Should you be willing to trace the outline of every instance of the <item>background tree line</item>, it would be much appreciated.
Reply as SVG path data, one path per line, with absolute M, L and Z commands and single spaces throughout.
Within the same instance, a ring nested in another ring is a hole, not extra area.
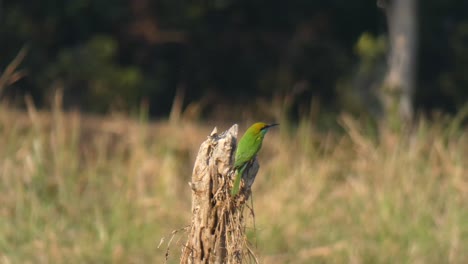
M 371 112 L 374 107 L 373 93 L 363 94 L 363 90 L 369 89 L 382 81 L 387 63 L 386 56 L 388 50 L 387 27 L 385 17 L 375 0 L 290 1 L 228 0 L 208 1 L 150 0 L 68 0 L 2 0 L 0 4 L 0 67 L 2 71 L 15 57 L 21 47 L 26 46 L 28 51 L 21 66 L 25 76 L 5 89 L 3 97 L 20 104 L 25 93 L 30 93 L 39 106 L 49 105 L 51 91 L 58 88 L 64 89 L 65 107 L 76 107 L 87 112 L 104 112 L 114 109 L 137 110 L 142 101 L 147 101 L 152 116 L 167 116 L 177 91 L 184 94 L 183 107 L 194 103 L 201 104 L 205 115 L 220 105 L 256 104 L 259 98 L 272 99 L 276 96 L 292 96 L 292 114 L 297 114 L 314 101 L 329 111 Z M 416 87 L 413 100 L 416 111 L 429 111 L 439 109 L 449 112 L 457 112 L 468 100 L 468 2 L 463 0 L 427 1 L 418 3 L 418 33 Z

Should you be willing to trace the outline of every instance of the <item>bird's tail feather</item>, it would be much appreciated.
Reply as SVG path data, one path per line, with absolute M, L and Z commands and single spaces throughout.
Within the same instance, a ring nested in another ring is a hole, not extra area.
M 242 176 L 238 170 L 236 176 L 233 186 L 233 187 L 231 191 L 231 196 L 235 196 L 239 191 L 240 185 L 240 181 L 242 177 Z
M 231 196 L 235 196 L 239 191 L 240 187 L 240 183 L 242 178 L 242 176 L 247 164 L 246 164 L 240 168 L 236 171 L 236 177 L 234 181 L 233 187 L 231 191 Z

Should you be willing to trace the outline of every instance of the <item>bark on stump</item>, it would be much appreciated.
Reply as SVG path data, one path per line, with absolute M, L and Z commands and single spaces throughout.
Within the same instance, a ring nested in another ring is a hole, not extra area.
M 235 173 L 232 169 L 237 140 L 238 127 L 236 123 L 228 130 L 218 135 L 216 127 L 206 141 L 202 143 L 196 159 L 193 171 L 191 184 L 192 192 L 192 220 L 188 240 L 182 250 L 181 263 L 242 263 L 243 259 L 250 253 L 245 235 L 245 225 L 243 215 L 244 204 L 251 192 L 251 186 L 260 167 L 256 159 L 248 166 L 243 175 L 243 183 L 237 196 L 231 198 L 230 191 Z

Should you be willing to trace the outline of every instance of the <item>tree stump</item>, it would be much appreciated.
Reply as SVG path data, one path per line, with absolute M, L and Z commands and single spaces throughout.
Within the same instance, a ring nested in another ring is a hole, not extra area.
M 232 168 L 237 144 L 238 127 L 236 123 L 228 130 L 218 135 L 216 127 L 206 141 L 202 143 L 196 159 L 190 184 L 192 191 L 192 217 L 188 240 L 183 248 L 180 263 L 185 264 L 190 263 L 194 264 L 203 263 L 227 263 L 231 264 L 241 263 L 250 253 L 245 235 L 245 226 L 243 214 L 244 205 L 251 193 L 251 187 L 259 168 L 257 158 L 245 169 L 243 176 L 243 184 L 238 195 L 231 197 L 230 192 L 235 174 Z

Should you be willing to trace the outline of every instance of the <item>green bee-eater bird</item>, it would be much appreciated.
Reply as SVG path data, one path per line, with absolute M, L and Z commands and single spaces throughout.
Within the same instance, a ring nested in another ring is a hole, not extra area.
M 231 191 L 231 195 L 234 196 L 238 193 L 243 172 L 249 163 L 254 160 L 254 159 L 261 147 L 265 135 L 270 128 L 279 125 L 277 124 L 269 124 L 258 122 L 249 127 L 240 140 L 239 140 L 235 157 L 235 161 L 233 169 L 237 172 L 233 187 Z

